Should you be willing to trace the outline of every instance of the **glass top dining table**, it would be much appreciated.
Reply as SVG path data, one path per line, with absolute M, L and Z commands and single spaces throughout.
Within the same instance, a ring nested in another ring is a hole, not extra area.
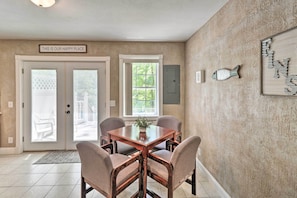
M 147 158 L 149 151 L 159 144 L 165 141 L 170 139 L 175 140 L 178 132 L 171 129 L 161 127 L 152 125 L 146 129 L 146 132 L 140 132 L 138 127 L 131 125 L 132 126 L 127 126 L 120 128 L 114 130 L 108 131 L 109 138 L 111 142 L 114 141 L 120 141 L 134 147 L 141 152 L 142 160 L 142 172 L 140 180 L 140 188 L 139 197 L 146 197 L 147 187 Z

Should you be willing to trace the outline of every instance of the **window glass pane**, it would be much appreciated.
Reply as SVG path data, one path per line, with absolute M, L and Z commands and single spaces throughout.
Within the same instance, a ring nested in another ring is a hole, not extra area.
M 157 96 L 157 85 L 156 81 L 157 77 L 157 73 L 158 63 L 133 63 L 132 66 L 132 112 L 133 116 L 144 115 L 156 115 L 157 113 Z
M 98 114 L 97 110 L 98 100 L 97 75 L 98 77 L 97 70 L 73 70 L 73 82 L 74 104 L 74 113 L 73 128 L 74 126 L 73 135 L 73 141 L 94 141 L 98 140 L 98 124 L 97 120 Z
M 126 55 L 120 54 L 119 58 L 120 80 L 120 115 L 127 119 L 132 119 L 141 116 L 156 117 L 162 114 L 162 75 L 159 73 L 162 72 L 163 59 L 163 55 Z
M 56 70 L 45 70 L 35 69 L 31 71 L 31 75 L 32 83 L 31 81 L 32 98 L 32 102 L 31 109 L 32 107 L 31 141 L 34 142 L 52 142 L 57 141 L 57 129 L 56 125 L 57 121 L 57 75 Z

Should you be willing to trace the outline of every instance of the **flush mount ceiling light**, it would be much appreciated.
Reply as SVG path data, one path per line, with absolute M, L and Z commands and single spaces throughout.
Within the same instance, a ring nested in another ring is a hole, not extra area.
M 42 7 L 50 7 L 55 4 L 55 0 L 30 0 L 36 5 Z

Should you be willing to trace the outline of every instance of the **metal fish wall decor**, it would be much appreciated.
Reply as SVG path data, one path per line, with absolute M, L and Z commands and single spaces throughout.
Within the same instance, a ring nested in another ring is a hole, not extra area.
M 239 71 L 240 65 L 237 65 L 237 66 L 232 69 L 233 70 L 229 69 L 219 69 L 214 72 L 212 76 L 212 79 L 219 80 L 219 81 L 228 79 L 232 77 L 237 76 L 239 79 L 240 77 L 238 71 Z

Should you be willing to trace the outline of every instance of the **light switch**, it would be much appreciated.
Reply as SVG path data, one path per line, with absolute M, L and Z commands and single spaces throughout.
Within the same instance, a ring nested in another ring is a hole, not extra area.
M 8 108 L 13 108 L 13 101 L 9 101 L 8 104 Z
M 205 71 L 203 70 L 199 70 L 201 71 L 196 71 L 196 83 L 201 83 L 205 82 L 205 77 L 204 79 L 205 73 Z

